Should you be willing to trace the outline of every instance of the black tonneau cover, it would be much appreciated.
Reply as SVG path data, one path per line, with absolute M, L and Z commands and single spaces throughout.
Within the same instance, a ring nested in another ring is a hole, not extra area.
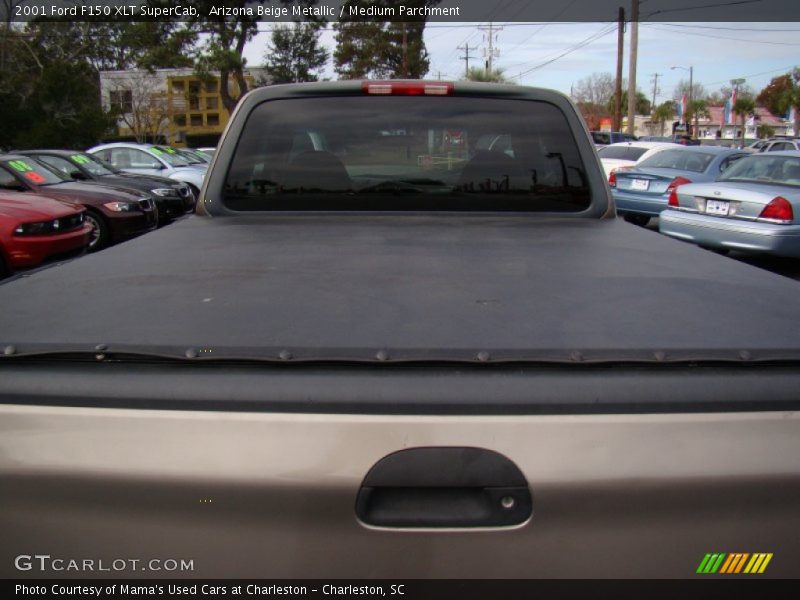
M 542 361 L 546 362 L 752 360 L 800 360 L 800 286 L 792 281 L 616 220 L 549 219 L 540 216 L 276 214 L 218 218 L 195 217 L 102 252 L 0 285 L 0 344 L 8 358 L 45 352 L 140 353 L 197 361 L 213 359 L 403 361 Z

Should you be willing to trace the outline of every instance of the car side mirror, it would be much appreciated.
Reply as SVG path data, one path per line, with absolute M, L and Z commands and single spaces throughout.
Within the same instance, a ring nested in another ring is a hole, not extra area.
M 0 189 L 11 191 L 26 192 L 27 188 L 20 183 L 10 183 L 8 184 L 0 184 Z
M 69 173 L 69 175 L 72 179 L 81 181 L 86 180 L 88 179 L 86 175 L 80 171 L 78 170 L 74 170 Z

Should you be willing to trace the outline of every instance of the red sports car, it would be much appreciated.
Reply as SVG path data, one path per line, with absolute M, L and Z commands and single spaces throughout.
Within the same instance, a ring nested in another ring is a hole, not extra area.
M 92 252 L 111 244 L 123 241 L 155 229 L 157 225 L 157 217 L 154 200 L 149 194 L 87 182 L 72 181 L 31 157 L 18 155 L 0 154 L 0 190 L 17 191 L 36 194 L 78 206 L 86 209 L 85 218 L 93 226 L 88 250 Z
M 0 194 L 0 278 L 7 276 L 14 270 L 37 266 L 50 257 L 82 252 L 88 245 L 92 228 L 84 218 L 86 209 L 41 196 L 28 193 L 4 192 Z

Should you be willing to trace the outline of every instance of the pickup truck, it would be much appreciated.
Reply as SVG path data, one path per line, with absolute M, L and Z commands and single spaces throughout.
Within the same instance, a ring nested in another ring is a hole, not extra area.
M 740 577 L 798 576 L 800 540 L 800 298 L 797 283 L 618 220 L 591 137 L 575 106 L 559 92 L 517 86 L 430 81 L 353 81 L 268 86 L 244 96 L 226 128 L 201 192 L 198 214 L 137 240 L 0 285 L 0 528 L 3 533 L 0 573 L 6 577 L 93 577 L 102 563 L 105 577 L 380 578 L 700 577 L 742 564 Z M 502 150 L 476 149 L 477 141 L 503 137 Z

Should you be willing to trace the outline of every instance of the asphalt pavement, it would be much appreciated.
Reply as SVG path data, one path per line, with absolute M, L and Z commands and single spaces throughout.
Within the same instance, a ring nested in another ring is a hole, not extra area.
M 800 281 L 800 259 L 795 259 L 778 257 L 763 255 L 753 255 L 737 252 L 731 252 L 725 256 L 733 260 L 737 260 L 780 275 L 799 281 Z M 647 226 L 648 229 L 658 234 L 658 218 L 652 218 Z

